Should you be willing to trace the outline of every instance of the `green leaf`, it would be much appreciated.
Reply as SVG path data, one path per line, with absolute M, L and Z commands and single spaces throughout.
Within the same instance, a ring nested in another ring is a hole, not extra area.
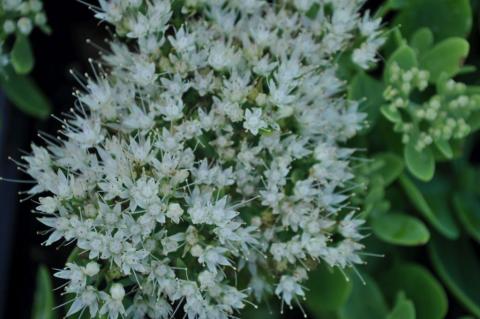
M 377 154 L 375 157 L 376 160 L 381 162 L 382 164 L 380 168 L 376 171 L 382 176 L 384 183 L 384 187 L 388 186 L 398 178 L 402 173 L 404 169 L 404 164 L 403 159 L 395 154 L 390 152 L 391 153 L 385 153 Z
M 365 282 L 364 285 L 357 276 L 352 276 L 353 289 L 346 304 L 342 307 L 338 313 L 340 319 L 385 319 L 388 312 L 387 306 L 383 296 L 376 282 L 371 277 L 364 273 L 361 274 Z
M 420 152 L 415 149 L 413 141 L 405 145 L 404 152 L 404 157 L 406 165 L 409 170 L 414 176 L 423 181 L 428 181 L 432 179 L 434 175 L 435 169 L 435 159 L 433 153 L 430 148 L 426 148 Z
M 34 301 L 32 313 L 32 319 L 53 319 L 57 318 L 56 312 L 53 310 L 54 306 L 54 301 L 52 285 L 49 272 L 45 266 L 40 266 L 37 272 L 36 287 L 34 297 Z
M 391 70 L 392 66 L 396 63 L 399 67 L 405 70 L 409 70 L 410 69 L 418 66 L 418 63 L 415 51 L 410 47 L 405 44 L 401 46 L 396 50 L 392 54 L 386 64 L 384 77 L 387 82 L 390 77 Z
M 409 246 L 422 245 L 428 242 L 430 235 L 427 227 L 423 223 L 423 222 L 416 218 L 402 213 L 387 213 L 372 219 L 372 227 L 374 234 L 385 242 L 397 245 Z
M 387 319 L 414 319 L 416 318 L 415 307 L 412 301 L 406 298 L 404 293 L 400 292 L 397 296 L 395 305 L 392 311 L 388 316 Z
M 411 203 L 422 216 L 438 231 L 447 238 L 453 239 L 459 237 L 459 231 L 448 209 L 446 201 L 447 196 L 444 194 L 429 194 L 428 198 L 424 196 L 415 183 L 406 176 L 402 175 L 399 180 L 408 198 L 410 199 Z M 431 182 L 435 184 L 435 181 Z
M 375 17 L 382 17 L 392 10 L 400 9 L 408 5 L 408 0 L 387 0 L 377 11 L 375 15 Z
M 361 101 L 360 108 L 361 111 L 367 113 L 367 120 L 370 127 L 373 127 L 379 115 L 380 107 L 383 101 L 384 84 L 363 72 L 359 72 L 351 81 L 348 90 L 348 95 L 351 100 Z
M 393 25 L 401 25 L 402 34 L 409 39 L 419 28 L 427 27 L 433 32 L 435 39 L 440 40 L 454 36 L 461 37 L 465 37 L 469 34 L 472 27 L 472 11 L 469 0 L 408 0 L 408 4 L 397 16 L 394 20 Z
M 402 117 L 399 111 L 394 107 L 390 105 L 382 105 L 380 109 L 382 114 L 383 114 L 386 119 L 393 123 L 398 123 L 402 122 Z
M 442 140 L 435 140 L 435 145 L 442 155 L 446 157 L 448 159 L 452 159 L 454 155 L 453 150 L 451 146 L 448 141 Z
M 480 317 L 480 261 L 474 249 L 468 241 L 464 238 L 454 241 L 447 240 L 443 238 L 435 236 L 428 246 L 433 266 L 449 290 L 458 300 L 462 304 L 473 314 L 477 317 Z
M 312 271 L 308 281 L 306 285 L 309 290 L 309 296 L 306 301 L 307 306 L 312 313 L 320 317 L 327 312 L 336 311 L 342 307 L 347 301 L 352 289 L 352 284 L 338 268 L 329 268 L 324 264 L 320 264 L 318 268 Z
M 434 43 L 434 37 L 432 32 L 429 28 L 423 27 L 425 28 L 421 28 L 415 32 L 412 36 L 410 40 L 410 46 L 416 50 L 418 54 L 422 54 L 429 50 L 433 45 Z
M 412 301 L 415 305 L 416 318 L 421 319 L 440 319 L 445 317 L 448 309 L 448 300 L 445 292 L 442 286 L 426 268 L 417 264 L 409 263 L 397 265 L 380 276 L 380 284 L 386 296 L 391 300 L 396 296 L 398 292 L 403 291 L 406 297 Z
M 420 60 L 420 66 L 421 68 L 430 72 L 430 81 L 434 83 L 438 81 L 441 74 L 445 73 L 448 78 L 455 76 L 460 71 L 469 52 L 470 47 L 468 42 L 461 38 L 449 38 L 437 44 L 429 51 L 424 54 Z
M 468 234 L 478 242 L 480 243 L 480 200 L 473 194 L 465 192 L 460 193 L 455 193 L 453 200 L 454 206 L 460 221 Z
M 0 75 L 0 84 L 6 95 L 19 109 L 25 113 L 41 119 L 47 118 L 51 112 L 52 108 L 48 100 L 34 82 L 28 76 L 15 74 L 12 70 L 7 70 L 7 79 Z
M 12 49 L 11 54 L 10 52 L 11 63 L 16 73 L 21 74 L 26 74 L 30 72 L 33 68 L 34 64 L 34 58 L 31 47 L 28 37 L 24 36 L 25 35 L 18 34 Z

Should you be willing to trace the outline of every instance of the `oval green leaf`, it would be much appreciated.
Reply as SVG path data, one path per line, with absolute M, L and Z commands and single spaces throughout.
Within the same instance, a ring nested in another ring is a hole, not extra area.
M 423 181 L 428 181 L 432 179 L 434 175 L 435 169 L 435 160 L 434 155 L 431 149 L 427 148 L 421 151 L 417 151 L 414 146 L 412 142 L 405 145 L 404 150 L 404 157 L 406 165 L 409 170 L 414 176 Z
M 49 272 L 45 266 L 40 266 L 37 273 L 36 283 L 36 287 L 34 295 L 34 301 L 32 313 L 32 319 L 55 319 L 57 316 L 55 311 L 53 310 L 54 306 L 54 301 L 52 285 Z
M 385 242 L 397 245 L 409 246 L 422 245 L 428 242 L 430 235 L 428 229 L 423 222 L 416 218 L 402 213 L 387 213 L 372 219 L 372 228 L 375 235 Z
M 16 73 L 21 74 L 26 74 L 30 72 L 33 68 L 34 64 L 34 58 L 29 40 L 26 36 L 19 34 L 17 36 L 10 55 L 12 65 Z
M 445 194 L 433 194 L 424 195 L 413 181 L 403 174 L 399 179 L 400 183 L 411 203 L 422 216 L 439 232 L 446 237 L 452 239 L 458 238 L 459 234 L 458 228 L 454 221 L 448 208 L 447 197 Z
M 448 159 L 452 159 L 454 155 L 453 150 L 451 146 L 448 141 L 442 140 L 435 140 L 435 144 L 436 148 L 440 151 L 440 153 Z
M 397 265 L 385 273 L 380 276 L 380 284 L 387 297 L 391 300 L 396 296 L 398 292 L 403 291 L 406 297 L 412 301 L 415 305 L 416 318 L 421 319 L 440 319 L 445 317 L 448 309 L 448 300 L 445 292 L 442 286 L 426 268 L 417 264 L 409 263 Z
M 436 45 L 429 51 L 424 54 L 420 60 L 420 66 L 421 68 L 430 72 L 430 82 L 436 83 L 442 73 L 443 73 L 449 78 L 453 77 L 460 71 L 469 52 L 470 47 L 468 42 L 461 38 L 449 38 Z
M 20 110 L 29 115 L 42 119 L 47 118 L 51 112 L 52 108 L 49 101 L 34 82 L 28 77 L 24 75 L 19 75 L 11 70 L 7 72 L 7 79 L 0 75 L 0 84 L 6 95 Z
M 386 302 L 376 282 L 371 277 L 364 273 L 360 274 L 365 282 L 365 284 L 356 276 L 351 277 L 353 285 L 352 292 L 349 297 L 346 304 L 342 307 L 338 313 L 338 317 L 341 319 L 385 319 L 388 313 Z
M 440 40 L 454 36 L 461 37 L 465 37 L 469 34 L 472 27 L 472 22 L 473 18 L 472 11 L 469 0 L 407 0 L 408 4 L 404 7 L 393 21 L 393 25 L 400 25 L 402 32 L 405 37 L 409 38 L 419 29 L 423 27 L 427 27 L 433 32 L 435 39 Z
M 402 174 L 404 167 L 404 163 L 402 158 L 395 154 L 390 152 L 391 153 L 382 153 L 375 156 L 375 159 L 383 163 L 377 171 L 382 177 L 384 182 L 384 186 L 387 187 L 393 182 Z
M 406 298 L 404 293 L 400 292 L 397 296 L 395 305 L 392 311 L 388 316 L 387 319 L 414 319 L 416 318 L 415 307 L 412 301 Z
M 394 51 L 388 60 L 386 64 L 384 77 L 387 82 L 390 78 L 391 68 L 396 63 L 401 69 L 408 70 L 414 67 L 418 67 L 418 63 L 415 51 L 412 48 L 405 44 L 401 45 L 396 51 Z
M 347 280 L 344 274 L 337 268 L 328 268 L 325 264 L 320 264 L 318 268 L 312 271 L 308 281 L 306 285 L 309 290 L 309 295 L 306 301 L 308 309 L 314 314 L 320 317 L 327 312 L 336 311 L 342 307 L 347 301 L 352 289 L 352 282 Z
M 443 238 L 435 236 L 428 246 L 432 263 L 435 269 L 449 290 L 457 299 L 461 303 L 473 314 L 477 317 L 480 317 L 480 261 L 474 249 L 468 241 L 464 238 L 454 241 L 447 240 Z
M 433 46 L 434 42 L 434 37 L 432 32 L 429 28 L 423 27 L 425 28 L 421 28 L 415 32 L 412 36 L 410 40 L 410 46 L 416 50 L 420 55 L 426 52 Z
M 380 109 L 382 114 L 383 114 L 386 119 L 393 123 L 397 123 L 402 122 L 402 117 L 399 111 L 395 108 L 390 105 L 382 105 Z
M 455 193 L 453 200 L 454 206 L 460 221 L 468 234 L 470 236 L 478 242 L 480 243 L 480 200 L 473 194 L 465 192 L 460 193 Z

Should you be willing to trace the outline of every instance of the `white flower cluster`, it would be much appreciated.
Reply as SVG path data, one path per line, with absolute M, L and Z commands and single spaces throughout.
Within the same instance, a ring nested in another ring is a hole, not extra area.
M 178 309 L 188 318 L 217 319 L 234 317 L 254 295 L 260 301 L 267 292 L 275 292 L 288 306 L 305 295 L 302 283 L 308 276 L 308 268 L 321 260 L 333 267 L 348 267 L 362 262 L 359 256 L 362 220 L 356 219 L 348 202 L 352 189 L 351 156 L 354 150 L 340 146 L 361 128 L 365 117 L 357 108 L 358 104 L 344 98 L 344 84 L 336 75 L 336 61 L 341 53 L 355 50 L 353 43 L 367 33 L 366 41 L 377 41 L 379 22 L 359 13 L 364 0 L 305 0 L 261 1 L 189 0 L 182 2 L 163 0 L 100 0 L 95 16 L 113 24 L 119 37 L 111 43 L 111 51 L 94 70 L 95 77 L 84 79 L 85 92 L 77 92 L 76 107 L 64 122 L 61 142 L 46 136 L 48 148 L 33 146 L 33 154 L 25 157 L 27 172 L 39 183 L 29 192 L 50 194 L 39 199 L 40 221 L 52 229 L 47 245 L 59 241 L 74 242 L 83 253 L 56 276 L 69 280 L 64 291 L 74 295 L 68 316 L 87 309 L 92 317 L 99 314 L 114 319 L 120 315 L 135 318 L 171 318 Z
M 11 35 L 17 33 L 23 36 L 28 36 L 35 25 L 47 30 L 47 19 L 45 14 L 43 11 L 43 3 L 39 0 L 0 0 L 0 69 L 6 66 L 9 62 L 9 58 L 3 47 L 6 39 Z

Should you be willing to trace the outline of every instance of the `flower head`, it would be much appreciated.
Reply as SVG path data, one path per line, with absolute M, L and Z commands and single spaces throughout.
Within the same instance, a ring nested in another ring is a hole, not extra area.
M 37 209 L 47 215 L 40 220 L 53 230 L 46 244 L 62 239 L 73 242 L 87 253 L 56 275 L 68 281 L 66 291 L 75 295 L 70 315 L 88 307 L 91 315 L 98 313 L 112 319 L 125 315 L 170 318 L 174 302 L 180 304 L 189 318 L 227 318 L 244 308 L 251 291 L 236 283 L 236 272 L 243 271 L 250 274 L 257 299 L 274 290 L 287 304 L 305 294 L 300 283 L 307 278 L 304 260 L 315 261 L 324 260 L 333 266 L 346 267 L 361 262 L 358 256 L 361 222 L 343 210 L 351 193 L 343 188 L 353 177 L 350 167 L 352 150 L 342 147 L 341 143 L 355 135 L 365 118 L 350 101 L 345 100 L 343 82 L 337 77 L 335 61 L 346 50 L 354 51 L 353 38 L 363 33 L 369 54 L 356 60 L 362 64 L 374 62 L 378 24 L 358 14 L 364 0 L 308 1 L 186 1 L 180 10 L 174 10 L 168 0 L 101 0 L 95 10 L 96 17 L 115 25 L 117 35 L 102 63 L 108 71 L 85 83 L 86 91 L 77 93 L 79 111 L 72 114 L 62 133 L 66 138 L 61 145 L 35 146 L 31 155 L 24 157 L 28 173 L 39 183 L 29 191 L 33 194 L 45 193 Z M 312 5 L 319 6 L 317 15 L 306 15 Z M 99 277 L 107 280 L 109 286 L 97 286 Z

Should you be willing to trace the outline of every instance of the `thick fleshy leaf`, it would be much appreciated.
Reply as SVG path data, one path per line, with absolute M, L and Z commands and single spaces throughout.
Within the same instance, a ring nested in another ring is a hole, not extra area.
M 402 213 L 387 213 L 372 219 L 372 226 L 374 234 L 379 238 L 384 241 L 392 244 L 399 245 L 409 246 L 422 245 L 428 242 L 430 235 L 427 227 L 423 223 L 423 222 L 416 218 Z
M 404 152 L 404 157 L 406 165 L 409 170 L 414 176 L 423 181 L 428 181 L 432 179 L 434 175 L 435 169 L 435 159 L 432 151 L 429 147 L 421 151 L 417 151 L 414 146 L 413 142 L 405 145 Z
M 416 318 L 421 319 L 440 319 L 445 317 L 448 309 L 448 300 L 445 292 L 442 286 L 426 268 L 417 264 L 409 263 L 397 265 L 380 276 L 380 284 L 387 297 L 391 300 L 396 296 L 398 292 L 404 292 L 406 297 L 412 301 L 415 305 Z
M 468 42 L 461 38 L 449 38 L 439 43 L 423 55 L 419 63 L 421 68 L 430 72 L 430 80 L 434 83 L 436 83 L 442 73 L 446 75 L 449 78 L 453 77 L 460 71 L 469 52 L 470 47 Z
M 383 94 L 384 88 L 383 83 L 366 74 L 365 72 L 360 72 L 351 80 L 348 90 L 348 95 L 351 100 L 360 101 L 360 111 L 367 113 L 367 119 L 369 124 L 369 128 L 373 127 L 378 117 L 383 100 Z
M 396 180 L 402 173 L 404 168 L 404 163 L 402 158 L 395 154 L 390 152 L 391 153 L 382 153 L 375 156 L 376 160 L 381 162 L 381 166 L 377 171 L 382 177 L 384 182 L 384 186 L 386 187 Z
M 382 105 L 380 109 L 381 112 L 386 119 L 393 123 L 398 123 L 402 122 L 402 117 L 399 111 L 395 108 L 390 105 Z
M 480 317 L 480 260 L 474 249 L 468 241 L 464 238 L 454 241 L 435 236 L 428 246 L 433 266 L 451 293 L 473 314 L 477 317 Z
M 419 29 L 423 27 L 427 27 L 431 29 L 437 41 L 454 36 L 465 37 L 469 34 L 472 27 L 472 11 L 469 0 L 407 0 L 408 4 L 399 12 L 393 23 L 395 25 L 400 25 L 402 33 L 405 37 L 409 38 Z
M 323 314 L 327 312 L 337 311 L 339 309 L 346 303 L 352 290 L 352 284 L 338 268 L 328 268 L 325 264 L 320 264 L 318 268 L 311 272 L 309 279 L 306 285 L 309 290 L 309 294 L 306 302 L 308 309 L 319 317 Z
M 411 203 L 422 216 L 439 232 L 446 237 L 452 239 L 458 238 L 459 234 L 458 228 L 453 219 L 449 210 L 447 201 L 448 197 L 446 194 L 440 193 L 432 193 L 424 195 L 415 183 L 411 179 L 404 175 L 400 176 L 400 182 L 405 192 Z
M 435 145 L 442 155 L 446 157 L 448 159 L 452 159 L 454 155 L 453 150 L 449 142 L 442 140 L 435 140 Z
M 53 319 L 57 318 L 56 312 L 53 310 L 54 306 L 54 299 L 52 285 L 50 275 L 46 267 L 44 266 L 40 266 L 37 272 L 36 287 L 34 297 L 34 301 L 32 313 L 32 319 Z
M 462 224 L 468 234 L 478 242 L 480 243 L 480 199 L 473 194 L 465 192 L 460 193 L 456 193 L 453 200 L 455 209 L 457 213 L 458 218 Z
M 26 74 L 30 72 L 33 68 L 34 64 L 34 58 L 31 46 L 28 37 L 19 34 L 16 37 L 11 53 L 10 52 L 11 63 L 16 73 L 21 74 Z
M 376 282 L 371 277 L 364 273 L 361 274 L 366 284 L 362 283 L 360 279 L 355 276 L 351 277 L 353 285 L 352 292 L 349 297 L 346 304 L 341 308 L 338 314 L 340 319 L 385 319 L 388 312 L 387 306 L 384 298 Z
M 12 70 L 7 69 L 7 73 L 6 77 L 0 75 L 0 84 L 6 95 L 19 109 L 25 113 L 38 118 L 43 119 L 47 118 L 51 112 L 52 108 L 48 100 L 34 82 L 28 77 L 24 75 L 18 75 Z
M 394 308 L 388 316 L 387 319 L 414 319 L 416 318 L 415 307 L 413 302 L 405 297 L 405 295 L 403 292 L 399 292 L 397 296 Z
M 415 32 L 412 36 L 410 40 L 410 46 L 416 50 L 418 54 L 422 55 L 424 53 L 428 51 L 433 45 L 434 41 L 434 37 L 432 32 L 429 28 L 423 27 L 425 28 L 421 28 Z
M 415 51 L 405 43 L 394 52 L 392 54 L 388 60 L 385 67 L 385 72 L 384 76 L 386 80 L 390 78 L 391 68 L 396 63 L 401 69 L 408 70 L 414 67 L 418 67 L 418 63 Z

